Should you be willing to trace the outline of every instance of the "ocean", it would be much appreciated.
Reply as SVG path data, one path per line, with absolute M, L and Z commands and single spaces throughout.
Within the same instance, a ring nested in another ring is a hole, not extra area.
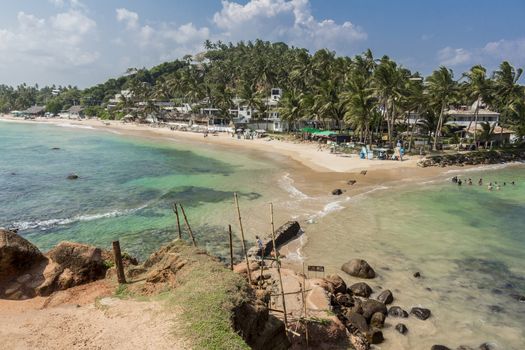
M 355 195 L 351 188 L 340 197 L 309 190 L 312 180 L 302 175 L 288 158 L 168 138 L 163 139 L 120 135 L 113 132 L 80 127 L 0 122 L 0 226 L 18 228 L 20 233 L 44 251 L 63 240 L 83 242 L 109 248 L 113 240 L 119 239 L 123 250 L 142 259 L 163 244 L 177 237 L 176 223 L 172 208 L 174 201 L 183 204 L 199 245 L 214 254 L 223 257 L 228 255 L 228 224 L 232 225 L 235 236 L 236 255 L 240 254 L 238 220 L 233 202 L 233 192 L 239 192 L 242 217 L 248 244 L 253 244 L 255 235 L 267 236 L 270 228 L 268 204 L 273 201 L 277 226 L 292 218 L 299 220 L 305 232 L 302 249 L 288 256 L 309 265 L 324 265 L 327 273 L 338 273 L 350 284 L 358 281 L 340 271 L 340 265 L 353 258 L 364 258 L 375 268 L 378 277 L 368 282 L 376 294 L 383 289 L 392 289 L 396 304 L 409 311 L 412 306 L 422 306 L 433 310 L 429 320 L 386 318 L 385 341 L 378 348 L 385 350 L 428 349 L 434 344 L 443 344 L 453 348 L 464 345 L 476 348 L 485 341 L 500 349 L 525 349 L 525 303 L 516 300 L 515 294 L 525 295 L 525 166 L 516 165 L 454 170 L 445 170 L 444 174 L 423 180 L 406 179 L 377 185 Z M 475 185 L 456 186 L 449 179 L 456 175 L 463 179 L 471 177 Z M 406 337 L 398 333 L 393 328 L 400 321 L 410 329 Z M 500 183 L 500 190 L 488 191 L 486 185 L 491 181 Z M 76 180 L 68 180 L 67 176 L 73 173 L 80 177 Z M 485 186 L 476 185 L 481 176 Z M 416 271 L 421 273 L 421 278 L 412 277 Z

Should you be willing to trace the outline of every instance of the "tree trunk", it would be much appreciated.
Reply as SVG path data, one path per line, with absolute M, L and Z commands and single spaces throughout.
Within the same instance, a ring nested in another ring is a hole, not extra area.
M 438 122 L 436 130 L 434 137 L 433 150 L 435 151 L 437 150 L 436 145 L 437 147 L 437 142 L 441 129 L 442 120 L 445 106 L 445 104 L 443 101 Z

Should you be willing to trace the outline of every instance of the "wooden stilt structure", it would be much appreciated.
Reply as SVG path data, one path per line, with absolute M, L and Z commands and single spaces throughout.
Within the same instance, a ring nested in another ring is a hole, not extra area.
M 240 227 L 241 235 L 241 239 L 243 251 L 244 254 L 247 267 L 248 280 L 251 286 L 252 282 L 251 275 L 251 271 L 249 263 L 247 250 L 246 247 L 244 234 L 242 222 L 239 205 L 237 193 L 235 191 L 234 196 L 234 198 L 237 210 L 238 218 Z
M 273 212 L 273 203 L 270 203 L 270 210 L 271 228 L 273 248 L 274 253 L 277 264 L 277 268 L 280 284 L 281 293 L 283 306 L 284 316 L 285 329 L 289 330 L 288 329 L 287 311 L 286 308 L 285 295 L 283 285 L 280 265 L 281 265 L 276 246 L 275 237 L 275 232 Z

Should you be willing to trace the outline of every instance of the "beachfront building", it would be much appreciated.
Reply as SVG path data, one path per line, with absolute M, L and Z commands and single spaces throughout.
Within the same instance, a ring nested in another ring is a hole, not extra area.
M 476 108 L 478 108 L 477 117 L 478 124 L 483 123 L 487 123 L 493 126 L 498 124 L 499 120 L 499 113 L 489 110 L 485 104 L 481 102 L 476 101 L 472 106 L 462 106 L 454 108 L 450 108 L 447 112 L 447 124 L 453 124 L 461 126 L 468 127 L 467 128 L 474 124 L 476 119 Z
M 116 94 L 114 98 L 109 100 L 107 105 L 107 109 L 109 110 L 115 108 L 118 104 L 118 103 L 122 102 L 126 99 L 130 99 L 133 95 L 132 91 L 130 90 L 121 90 L 121 92 Z
M 23 111 L 22 111 L 21 115 L 25 117 L 26 118 L 33 118 L 40 117 L 44 116 L 45 112 L 45 107 L 43 106 L 33 106 L 29 108 Z
M 66 111 L 68 120 L 69 119 L 83 119 L 84 117 L 84 109 L 82 106 L 78 105 L 73 105 L 75 106 L 72 106 Z
M 287 123 L 281 120 L 278 110 L 278 106 L 282 95 L 282 89 L 278 88 L 272 88 L 270 91 L 270 95 L 264 102 L 267 108 L 265 115 L 258 115 L 257 109 L 249 107 L 242 103 L 242 100 L 237 99 L 233 101 L 236 103 L 236 107 L 230 111 L 232 117 L 236 127 L 242 127 L 257 130 L 264 130 L 278 132 L 282 132 L 286 130 L 288 126 Z M 257 114 L 257 120 L 255 117 Z

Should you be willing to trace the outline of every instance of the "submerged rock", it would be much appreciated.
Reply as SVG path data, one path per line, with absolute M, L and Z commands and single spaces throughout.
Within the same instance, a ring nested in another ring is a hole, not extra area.
M 404 335 L 408 332 L 408 329 L 405 324 L 401 323 L 400 323 L 396 325 L 395 328 L 398 332 Z
M 388 315 L 392 317 L 396 317 L 407 318 L 408 316 L 408 312 L 407 312 L 400 307 L 398 306 L 392 306 L 388 311 Z
M 357 277 L 368 279 L 371 279 L 375 277 L 375 272 L 371 266 L 364 260 L 360 259 L 353 259 L 342 265 L 341 269 L 345 272 L 352 276 Z
M 422 277 L 421 276 L 420 272 L 415 272 L 413 275 L 413 277 L 418 278 Z
M 431 316 L 431 312 L 429 309 L 417 307 L 415 307 L 411 309 L 410 314 L 414 315 L 416 317 L 421 320 L 425 320 L 429 318 Z
M 73 174 L 69 174 L 67 177 L 68 180 L 75 180 L 79 178 L 80 177 L 76 174 L 72 173 Z
M 335 189 L 331 191 L 332 195 L 339 195 L 343 194 L 343 191 L 340 189 Z

